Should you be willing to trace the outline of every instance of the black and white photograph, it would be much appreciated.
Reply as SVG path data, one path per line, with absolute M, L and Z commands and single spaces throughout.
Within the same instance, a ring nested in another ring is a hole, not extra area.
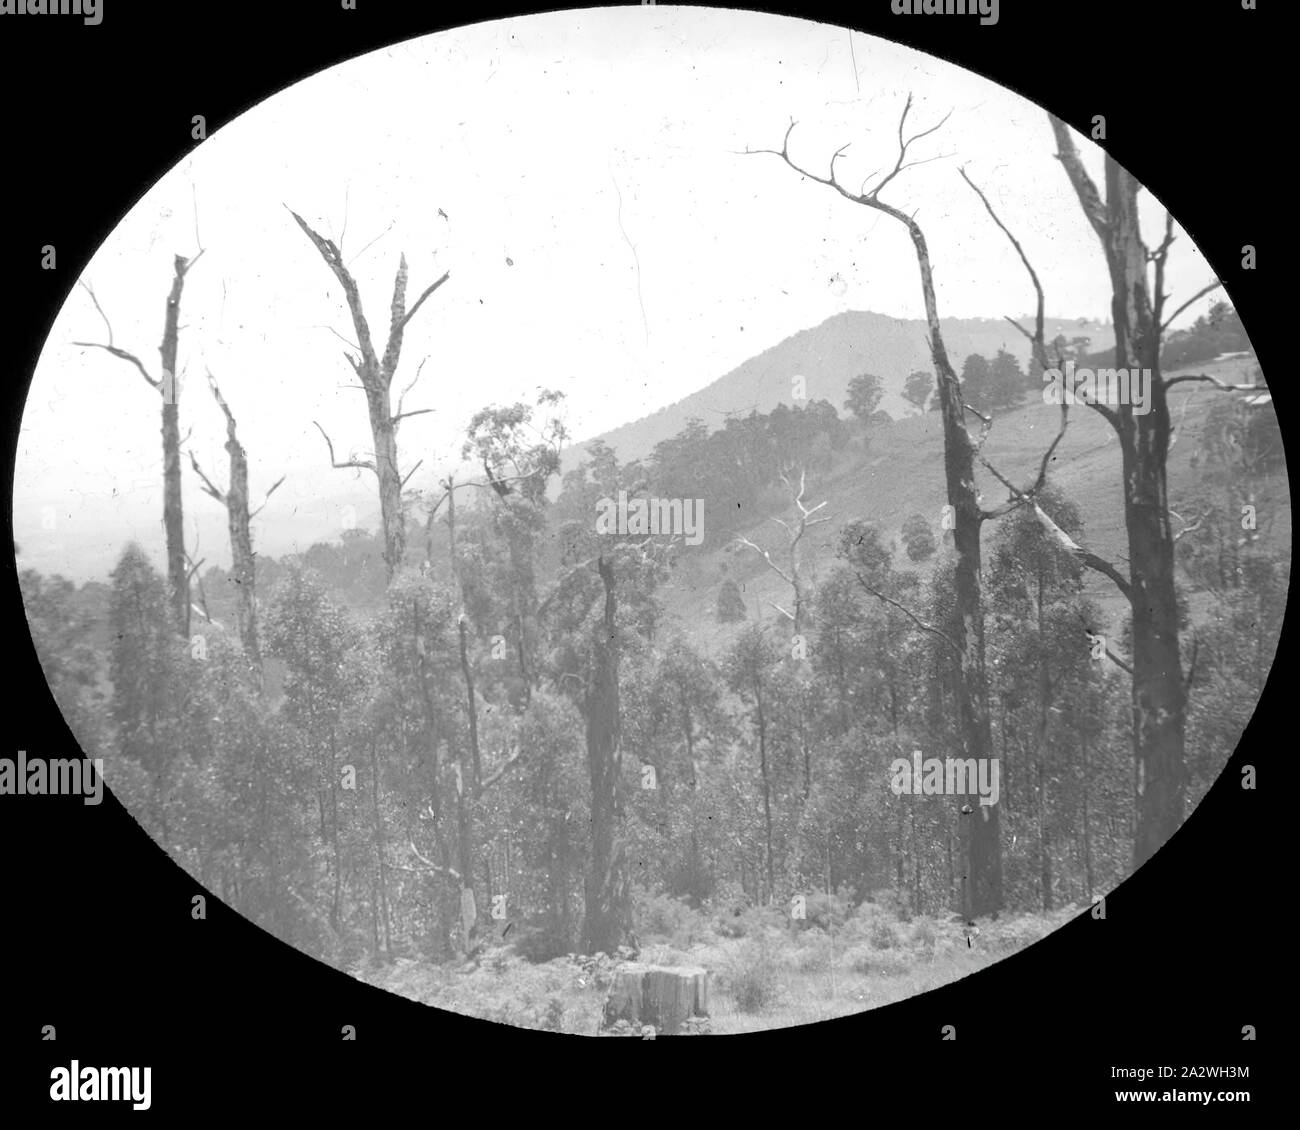
M 650 4 L 477 18 L 473 13 L 278 82 L 221 119 L 179 106 L 181 158 L 139 167 L 138 191 L 81 252 L 41 229 L 22 253 L 64 276 L 20 379 L 12 461 L 13 588 L 37 678 L 67 729 L 0 750 L 0 816 L 61 795 L 70 819 L 105 804 L 189 892 L 174 913 L 193 924 L 231 913 L 305 963 L 442 1015 L 557 1037 L 708 1038 L 816 1028 L 982 978 L 1069 928 L 1111 929 L 1117 891 L 1177 857 L 1209 792 L 1249 806 L 1265 755 L 1237 755 L 1275 663 L 1289 588 L 1292 520 L 1282 426 L 1235 281 L 1254 272 L 1266 229 L 1243 222 L 1213 265 L 1178 209 L 1109 150 L 1109 132 L 1130 129 L 1113 99 L 1068 120 L 1004 82 L 905 42 L 812 16 Z M 1016 13 L 994 3 L 878 5 L 883 29 L 931 23 L 992 39 Z M 111 1078 L 59 1045 L 49 1099 L 149 1101 L 141 1077 Z M 1249 1079 L 1147 1079 L 1143 1060 L 1117 1056 L 1110 1087 L 1214 1093 L 1204 1105 L 1249 1102 Z M 1184 169 L 1197 178 L 1264 176 L 1209 144 Z M 1235 911 L 1228 864 L 1197 879 L 1212 915 Z M 1247 1015 L 1207 1062 L 1236 1065 Z M 38 5 L 0 15 L 0 35 L 17 36 Z M 1061 66 L 1080 48 L 1063 29 Z

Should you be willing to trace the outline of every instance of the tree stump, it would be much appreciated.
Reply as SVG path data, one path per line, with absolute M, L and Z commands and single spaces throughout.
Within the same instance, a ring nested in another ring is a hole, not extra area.
M 607 1028 L 624 1019 L 634 1026 L 652 1025 L 657 1034 L 677 1034 L 683 1032 L 689 1017 L 708 1017 L 708 972 L 701 967 L 670 967 L 629 963 L 615 971 L 604 1009 L 603 1027 Z

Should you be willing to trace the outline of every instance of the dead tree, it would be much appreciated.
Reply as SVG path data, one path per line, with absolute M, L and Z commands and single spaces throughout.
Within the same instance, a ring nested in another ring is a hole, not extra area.
M 785 529 L 788 539 L 788 565 L 784 570 L 775 563 L 769 553 L 746 538 L 740 537 L 738 541 L 759 554 L 771 570 L 792 588 L 793 613 L 773 602 L 768 602 L 774 609 L 791 621 L 794 635 L 798 636 L 802 630 L 806 594 L 800 571 L 799 545 L 808 527 L 829 521 L 829 516 L 812 517 L 827 504 L 823 501 L 810 508 L 804 504 L 805 482 L 805 470 L 801 467 L 797 491 L 785 470 L 780 471 L 780 478 L 790 492 L 799 517 L 791 522 L 775 517 L 770 519 Z
M 389 335 L 382 356 L 376 352 L 356 281 L 344 263 L 340 248 L 310 227 L 296 212 L 289 212 L 314 245 L 344 291 L 357 340 L 357 354 L 345 352 L 344 356 L 356 374 L 366 397 L 373 448 L 373 459 L 336 460 L 330 437 L 317 425 L 325 438 L 333 468 L 363 468 L 375 474 L 378 484 L 385 546 L 384 557 L 390 580 L 400 568 L 405 550 L 405 520 L 401 500 L 403 488 L 416 468 L 403 477 L 398 466 L 397 432 L 401 419 L 431 411 L 427 409 L 404 412 L 400 397 L 396 413 L 391 408 L 390 387 L 400 359 L 405 328 L 426 299 L 450 277 L 448 271 L 427 287 L 408 311 L 406 304 L 408 269 L 404 254 L 399 260 L 390 307 Z
M 1172 436 L 1167 390 L 1181 382 L 1205 382 L 1230 391 L 1264 390 L 1264 385 L 1232 386 L 1204 374 L 1164 378 L 1160 370 L 1163 332 L 1180 313 L 1221 284 L 1213 281 L 1166 318 L 1165 267 L 1173 237 L 1172 217 L 1167 216 L 1164 240 L 1151 252 L 1141 237 L 1138 207 L 1139 181 L 1106 154 L 1104 198 L 1084 167 L 1068 126 L 1049 114 L 1061 162 L 1086 217 L 1101 242 L 1111 282 L 1116 368 L 1150 371 L 1150 411 L 1136 414 L 1131 404 L 1088 403 L 1115 430 L 1120 446 L 1129 565 L 1127 579 L 1110 563 L 1069 545 L 1085 564 L 1111 578 L 1129 601 L 1132 620 L 1132 707 L 1136 821 L 1132 864 L 1140 867 L 1178 829 L 1184 818 L 1186 785 L 1185 738 L 1188 681 L 1182 671 L 1175 583 L 1174 535 L 1169 522 L 1167 459 Z
M 191 260 L 179 255 L 174 256 L 172 285 L 166 301 L 163 338 L 160 347 L 161 372 L 157 378 L 152 376 L 136 355 L 115 346 L 111 325 L 91 287 L 83 283 L 106 327 L 108 343 L 74 342 L 78 346 L 103 349 L 118 358 L 132 364 L 161 399 L 164 492 L 163 517 L 169 587 L 173 616 L 178 632 L 188 638 L 190 619 L 190 602 L 184 543 L 181 480 L 181 439 L 179 427 L 179 393 L 177 367 L 180 304 L 187 272 L 204 253 L 201 249 Z
M 795 122 L 787 129 L 781 150 L 751 150 L 746 152 L 775 154 L 799 174 L 833 189 L 851 202 L 886 215 L 904 227 L 913 243 L 918 264 L 943 427 L 946 492 L 954 516 L 955 578 L 955 644 L 960 666 L 959 699 L 963 757 L 985 761 L 992 753 L 985 658 L 984 620 L 980 574 L 982 514 L 974 474 L 976 446 L 965 425 L 965 410 L 959 379 L 945 349 L 937 306 L 930 255 L 924 232 L 913 216 L 880 199 L 880 194 L 904 170 L 925 162 L 906 159 L 911 145 L 939 129 L 947 119 L 908 137 L 905 132 L 912 101 L 909 94 L 897 125 L 898 152 L 893 167 L 869 190 L 865 181 L 857 193 L 844 186 L 836 176 L 835 164 L 848 145 L 832 154 L 826 176 L 819 175 L 793 162 L 787 147 Z M 963 869 L 960 901 L 966 918 L 997 913 L 1002 907 L 1002 870 L 998 807 L 961 803 Z
M 249 506 L 248 465 L 246 453 L 238 438 L 236 421 L 210 370 L 207 374 L 209 387 L 226 420 L 227 439 L 224 446 L 230 458 L 229 489 L 221 492 L 200 468 L 192 451 L 190 455 L 191 466 L 202 482 L 204 492 L 226 507 L 232 558 L 231 579 L 234 589 L 237 630 L 245 656 L 259 689 L 262 681 L 262 666 L 257 624 L 255 581 L 255 556 L 252 546 L 251 521 L 264 507 L 271 496 L 285 480 L 284 475 L 269 488 L 261 505 L 250 513 Z

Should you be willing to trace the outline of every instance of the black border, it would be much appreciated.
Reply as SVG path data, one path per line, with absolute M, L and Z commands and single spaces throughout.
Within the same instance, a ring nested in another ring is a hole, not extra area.
M 291 950 L 209 898 L 207 923 L 191 922 L 188 900 L 200 888 L 163 855 L 113 799 L 89 808 L 74 798 L 0 802 L 0 1110 L 104 1117 L 104 1104 L 50 1104 L 49 1069 L 70 1061 L 153 1066 L 153 1111 L 165 1117 L 238 1111 L 395 1117 L 405 1107 L 428 1119 L 512 1113 L 517 1097 L 555 1118 L 699 1117 L 716 1095 L 730 1114 L 759 1100 L 774 1118 L 784 1103 L 812 1118 L 903 1113 L 979 1116 L 1114 1109 L 1111 1064 L 1249 1064 L 1250 1080 L 1176 1083 L 1181 1089 L 1251 1089 L 1255 1111 L 1266 1096 L 1268 1045 L 1280 1041 L 1279 976 L 1289 963 L 1285 877 L 1263 835 L 1279 823 L 1273 728 L 1289 736 L 1284 699 L 1295 632 L 1289 623 L 1262 704 L 1227 770 L 1170 845 L 1107 899 L 1107 921 L 1084 919 L 974 978 L 864 1016 L 801 1029 L 709 1040 L 580 1042 L 473 1022 L 374 991 Z M 105 0 L 104 24 L 0 16 L 0 124 L 7 209 L 0 230 L 8 384 L 6 514 L 10 517 L 13 461 L 25 388 L 51 322 L 90 255 L 145 190 L 190 150 L 190 114 L 205 113 L 210 133 L 254 104 L 318 70 L 394 42 L 454 26 L 544 9 L 487 3 L 460 7 L 368 0 L 345 12 L 338 0 L 183 5 L 152 0 Z M 1266 371 L 1281 372 L 1271 304 L 1285 135 L 1281 75 L 1267 46 L 1283 37 L 1276 2 L 1245 12 L 1238 0 L 1002 0 L 999 22 L 892 15 L 888 0 L 851 5 L 745 5 L 878 33 L 978 71 L 1083 127 L 1096 112 L 1107 115 L 1110 151 L 1168 204 L 1226 282 Z M 13 559 L 5 555 L 2 605 L 8 656 L 6 755 L 74 746 L 37 666 L 21 608 Z M 1293 395 L 1276 381 L 1277 411 L 1289 435 Z M 1260 247 L 1258 271 L 1239 270 L 1242 243 Z M 1260 769 L 1257 792 L 1238 788 L 1240 764 Z M 43 243 L 58 246 L 59 270 L 38 269 Z M 342 1024 L 356 1025 L 357 1043 L 340 1040 Z M 955 1024 L 957 1041 L 940 1041 L 942 1025 Z M 1259 1042 L 1242 1041 L 1244 1024 L 1257 1026 Z M 41 1041 L 42 1025 L 56 1025 L 57 1041 Z

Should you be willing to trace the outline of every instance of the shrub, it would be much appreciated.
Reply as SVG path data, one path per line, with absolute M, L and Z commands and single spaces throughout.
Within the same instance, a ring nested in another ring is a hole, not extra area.
M 928 952 L 933 951 L 937 938 L 937 933 L 933 922 L 927 918 L 918 918 L 913 925 L 909 938 L 910 943 L 915 947 Z
M 639 960 L 649 964 L 671 967 L 695 965 L 700 964 L 690 953 L 684 952 L 670 945 L 662 943 L 652 943 L 643 947 Z
M 565 1010 L 563 1002 L 557 997 L 553 996 L 548 1002 L 542 1020 L 541 1027 L 546 1030 L 559 1032 L 563 1031 L 563 1022 Z
M 749 938 L 762 937 L 770 932 L 783 930 L 786 924 L 786 919 L 781 910 L 775 907 L 765 907 L 758 906 L 742 909 L 738 908 L 724 909 L 715 922 L 714 927 L 719 935 L 729 938 Z
M 986 943 L 999 950 L 1006 952 L 1014 952 L 1041 939 L 1053 927 L 1041 917 L 1032 915 L 1023 915 L 993 924 L 988 932 L 992 936 L 985 939 Z
M 790 961 L 794 968 L 803 973 L 818 972 L 827 968 L 833 957 L 835 947 L 833 938 L 818 927 L 814 926 L 801 935 L 799 947 L 790 955 Z
M 697 944 L 706 944 L 715 940 L 710 923 L 706 917 L 683 900 L 666 893 L 638 893 L 634 901 L 634 920 L 636 933 L 643 942 L 663 941 L 679 949 L 687 949 Z
M 724 971 L 725 983 L 728 991 L 742 1012 L 758 1014 L 774 1002 L 778 994 L 777 967 L 770 947 L 767 943 L 759 941 L 748 941 L 733 954 Z
M 897 934 L 894 925 L 885 918 L 881 917 L 874 920 L 870 926 L 869 935 L 870 945 L 877 950 L 889 950 L 895 948 L 898 942 Z
M 847 896 L 842 892 L 833 893 L 821 892 L 813 892 L 806 899 L 806 925 L 819 927 L 825 931 L 839 930 L 849 918 L 851 909 Z
M 893 952 L 880 952 L 868 946 L 859 945 L 845 952 L 842 961 L 846 967 L 861 975 L 882 977 L 897 976 L 908 972 L 910 968 L 909 962 L 903 955 Z
M 567 954 L 570 950 L 569 940 L 558 926 L 545 925 L 535 926 L 522 925 L 513 943 L 514 952 L 527 961 L 536 964 L 545 963 Z
M 719 623 L 732 623 L 745 620 L 747 615 L 746 607 L 739 588 L 734 580 L 727 579 L 723 584 L 718 593 L 716 609 L 716 617 Z
M 874 902 L 884 911 L 896 920 L 905 923 L 911 921 L 912 913 L 910 894 L 906 891 L 893 888 L 888 888 L 878 892 L 874 898 Z

